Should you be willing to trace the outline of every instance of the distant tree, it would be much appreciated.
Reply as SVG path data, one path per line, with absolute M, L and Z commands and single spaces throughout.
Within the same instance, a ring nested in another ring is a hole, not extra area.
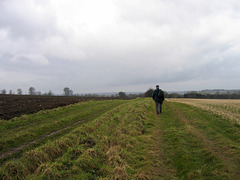
M 30 87 L 29 90 L 29 95 L 35 95 L 35 88 L 34 87 Z
M 46 94 L 49 96 L 53 96 L 54 95 L 52 91 L 50 89 L 49 92 Z
M 40 97 L 41 93 L 40 91 L 37 91 L 33 94 L 35 95 L 39 95 Z
M 125 92 L 119 92 L 118 95 L 120 98 L 126 98 L 127 96 Z
M 183 95 L 182 94 L 174 93 L 169 93 L 165 92 L 165 97 L 168 98 L 183 98 Z
M 22 89 L 18 88 L 17 90 L 17 94 L 20 95 L 22 95 Z
M 153 91 L 155 91 L 151 88 L 145 92 L 144 95 L 146 97 L 152 97 Z
M 10 94 L 14 94 L 12 90 L 9 90 L 9 94 L 12 95 Z
M 143 97 L 143 94 L 141 93 L 137 94 L 128 94 L 128 97 L 131 98 Z
M 186 98 L 204 98 L 204 95 L 199 93 L 196 91 L 192 91 L 185 93 L 183 97 Z
M 73 94 L 73 92 L 70 88 L 66 87 L 62 90 L 64 91 L 64 95 L 67 96 L 72 96 Z
M 6 94 L 7 93 L 6 89 L 2 89 L 4 90 L 1 90 L 1 94 Z
M 50 89 L 49 92 L 46 92 L 41 95 L 45 96 L 54 96 L 54 94 Z
M 117 96 L 116 94 L 112 94 L 113 95 L 109 96 L 113 98 Z

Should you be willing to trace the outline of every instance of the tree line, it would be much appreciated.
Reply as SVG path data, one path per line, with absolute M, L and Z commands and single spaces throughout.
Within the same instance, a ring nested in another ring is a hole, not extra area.
M 42 93 L 39 91 L 35 91 L 37 90 L 33 87 L 30 87 L 28 90 L 28 94 L 26 95 L 41 95 L 52 96 L 54 95 L 52 91 L 50 89 L 49 92 L 43 93 Z M 9 90 L 8 94 L 6 89 L 4 89 L 0 90 L 0 94 L 7 95 L 5 94 L 14 95 L 24 95 L 23 90 L 20 88 L 18 88 L 16 92 L 16 94 L 13 90 Z
M 169 93 L 165 91 L 164 94 L 165 94 L 165 98 L 191 98 L 208 99 L 240 99 L 240 90 L 235 90 L 237 91 L 229 91 L 219 92 L 217 91 L 213 93 L 203 93 L 195 91 L 190 91 L 182 94 L 178 93 Z M 155 91 L 151 88 L 144 93 L 144 97 L 152 97 L 153 91 Z
M 73 90 L 72 91 L 69 87 L 65 87 L 63 90 L 63 96 L 72 96 L 89 97 L 100 97 L 104 96 L 109 97 L 129 98 L 134 98 L 141 97 L 144 95 L 142 94 L 126 94 L 126 93 L 121 91 L 117 93 L 109 95 L 104 95 L 94 94 L 88 93 L 90 94 L 75 94 L 74 95 Z M 49 91 L 45 93 L 41 93 L 41 92 L 36 90 L 34 87 L 30 87 L 27 94 L 24 94 L 21 88 L 18 88 L 16 92 L 16 93 L 12 90 L 7 91 L 6 89 L 0 90 L 0 94 L 7 95 L 5 94 L 14 95 L 30 95 L 47 96 L 54 96 L 54 94 L 50 89 Z
M 208 99 L 240 99 L 240 90 L 238 91 L 237 91 L 233 93 L 225 92 L 227 93 L 221 93 L 217 92 L 212 94 L 208 93 L 191 92 L 190 92 L 183 94 L 183 98 L 191 98 Z
M 54 96 L 54 94 L 50 89 L 49 91 L 45 93 L 41 93 L 41 91 L 37 91 L 34 87 L 29 87 L 27 95 L 37 95 L 50 96 Z M 13 90 L 9 90 L 8 94 L 6 89 L 0 90 L 0 94 L 2 94 L 6 95 L 4 94 L 15 95 L 13 94 L 18 95 L 24 95 L 23 92 L 24 91 L 20 88 L 18 88 L 16 92 L 16 94 Z M 73 95 L 73 91 L 70 88 L 66 87 L 63 90 L 63 95 L 67 96 L 71 96 Z
M 227 91 L 219 92 L 217 91 L 213 93 L 205 93 L 194 91 L 190 91 L 182 94 L 178 93 L 169 93 L 165 91 L 164 90 L 165 98 L 190 98 L 209 99 L 240 99 L 240 90 L 235 90 L 237 91 Z M 72 90 L 70 88 L 66 87 L 63 90 L 63 96 L 75 96 L 94 97 L 100 97 L 104 96 L 111 97 L 130 98 L 145 97 L 152 97 L 152 96 L 154 89 L 150 88 L 145 93 L 131 94 L 125 94 L 127 93 L 121 91 L 115 94 L 108 95 L 90 94 L 92 93 L 86 94 L 74 94 Z M 50 89 L 49 91 L 45 93 L 41 93 L 40 91 L 36 91 L 35 87 L 30 87 L 28 91 L 28 95 L 37 95 L 50 96 L 54 96 L 54 94 Z M 11 94 L 23 95 L 23 92 L 21 88 L 18 88 L 16 93 L 13 93 L 15 92 L 11 90 L 10 89 L 8 93 L 6 89 L 0 90 L 0 94 Z

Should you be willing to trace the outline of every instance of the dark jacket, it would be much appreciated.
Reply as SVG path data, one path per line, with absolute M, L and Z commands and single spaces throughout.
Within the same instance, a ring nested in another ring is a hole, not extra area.
M 158 89 L 155 89 L 152 95 L 153 100 L 156 102 L 162 103 L 163 102 L 165 98 L 164 97 L 164 92 L 160 89 L 156 88 Z M 162 91 L 161 95 L 159 97 L 159 92 Z

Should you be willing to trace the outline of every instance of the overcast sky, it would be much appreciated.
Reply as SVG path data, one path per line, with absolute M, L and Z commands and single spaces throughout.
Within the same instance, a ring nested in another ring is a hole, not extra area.
M 75 93 L 116 92 L 122 91 L 127 92 L 144 92 L 158 84 L 163 90 L 170 91 L 211 89 L 221 88 L 226 89 L 240 89 L 240 0 L 121 0 L 0 0 L 0 90 L 4 89 L 16 91 L 20 87 L 26 94 L 31 86 L 43 93 L 52 90 L 55 94 L 62 93 L 64 87 L 69 87 Z

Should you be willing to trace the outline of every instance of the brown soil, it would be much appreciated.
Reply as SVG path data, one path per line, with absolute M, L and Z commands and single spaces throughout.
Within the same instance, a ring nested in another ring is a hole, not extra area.
M 19 95 L 0 95 L 0 119 L 8 120 L 14 117 L 16 117 L 20 116 L 24 114 L 29 114 L 37 112 L 41 110 L 50 109 L 57 108 L 55 107 L 65 106 L 71 104 L 77 103 L 81 101 L 84 101 L 92 99 L 101 100 L 111 99 L 113 98 L 105 97 L 87 97 L 67 96 L 39 96 Z

